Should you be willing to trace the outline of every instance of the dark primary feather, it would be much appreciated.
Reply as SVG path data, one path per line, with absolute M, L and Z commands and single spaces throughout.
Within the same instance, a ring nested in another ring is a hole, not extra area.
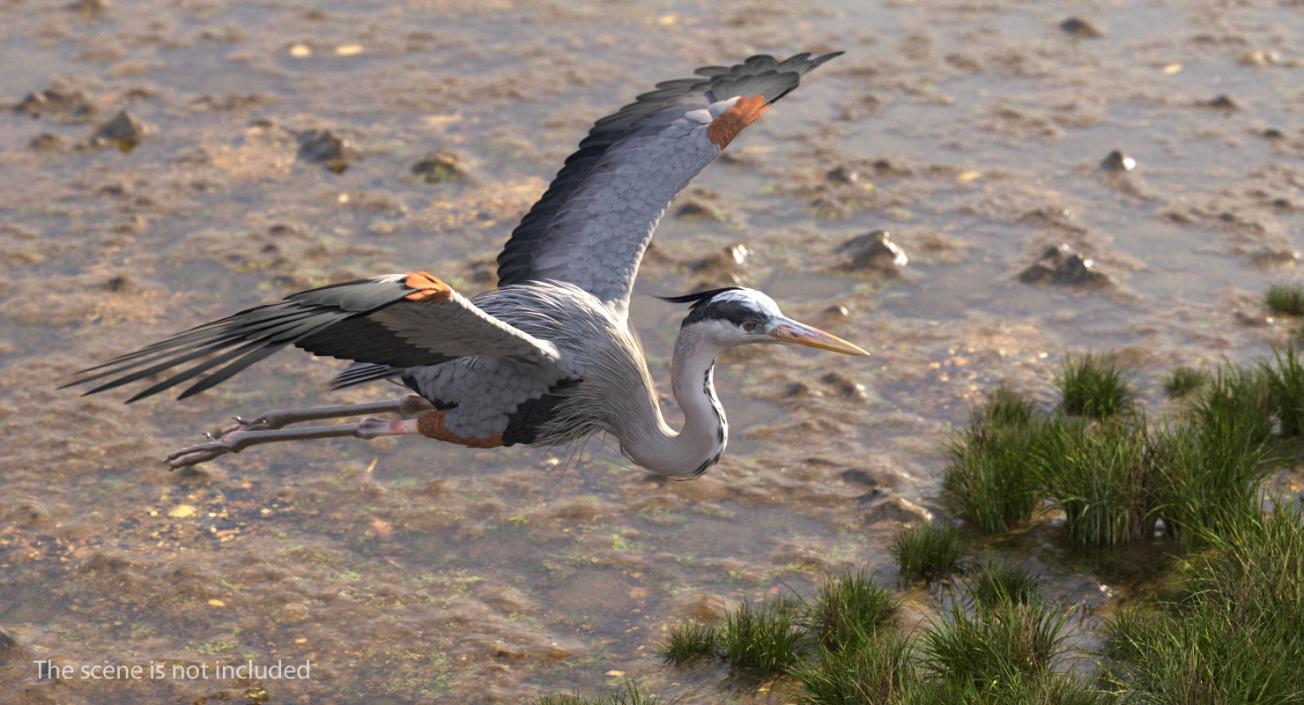
M 657 84 L 656 90 L 643 94 L 616 112 L 598 120 L 573 154 L 569 156 L 543 196 L 524 217 L 512 234 L 498 258 L 499 287 L 536 279 L 532 264 L 534 248 L 543 240 L 553 220 L 582 185 L 613 146 L 633 135 L 658 112 L 673 108 L 681 112 L 706 107 L 712 102 L 740 95 L 762 95 L 772 104 L 797 87 L 800 76 L 843 53 L 833 52 L 814 57 L 803 52 L 780 62 L 768 55 L 757 55 L 731 67 L 710 66 L 697 69 L 698 78 L 678 79 Z
M 85 394 L 98 393 L 170 371 L 188 363 L 195 362 L 134 395 L 128 402 L 144 398 L 199 378 L 177 398 L 185 398 L 211 388 L 290 344 L 314 354 L 388 365 L 409 366 L 436 364 L 454 358 L 417 346 L 365 316 L 402 302 L 413 290 L 391 277 L 348 282 L 293 294 L 278 303 L 251 308 L 173 336 L 79 373 L 66 387 L 104 380 Z

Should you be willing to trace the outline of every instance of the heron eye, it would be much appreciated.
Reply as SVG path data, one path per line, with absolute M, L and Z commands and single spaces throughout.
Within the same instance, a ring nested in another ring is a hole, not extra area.
M 746 331 L 749 332 L 753 331 L 757 328 L 758 324 L 756 321 L 747 321 L 742 324 L 742 328 Z

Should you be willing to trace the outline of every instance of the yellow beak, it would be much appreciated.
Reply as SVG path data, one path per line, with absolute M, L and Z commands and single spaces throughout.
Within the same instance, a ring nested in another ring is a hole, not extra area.
M 769 336 L 780 342 L 796 344 L 844 354 L 862 356 L 870 356 L 869 352 L 850 342 L 826 332 L 790 319 L 785 319 L 769 332 Z

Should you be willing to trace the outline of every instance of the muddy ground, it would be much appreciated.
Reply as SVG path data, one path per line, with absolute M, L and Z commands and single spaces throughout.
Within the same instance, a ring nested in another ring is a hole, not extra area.
M 1162 412 L 1159 378 L 1171 365 L 1254 361 L 1293 335 L 1297 322 L 1269 318 L 1259 300 L 1268 282 L 1295 279 L 1304 204 L 1304 10 L 1298 0 L 1064 3 L 987 0 L 868 2 L 213 2 L 4 0 L 0 8 L 0 320 L 0 686 L 13 703 L 263 702 L 497 703 L 573 689 L 593 693 L 628 676 L 688 703 L 786 703 L 782 688 L 730 681 L 723 672 L 669 670 L 655 654 L 668 623 L 789 587 L 803 591 L 825 571 L 867 565 L 885 582 L 896 576 L 886 549 L 901 522 L 935 512 L 947 433 L 986 390 L 1003 381 L 1051 400 L 1050 378 L 1066 351 L 1116 351 L 1130 363 L 1145 399 Z M 384 396 L 387 388 L 324 391 L 338 363 L 283 352 L 220 388 L 180 404 L 163 397 L 124 407 L 122 392 L 84 399 L 54 386 L 77 369 L 171 332 L 311 285 L 412 268 L 428 269 L 468 292 L 490 287 L 497 249 L 592 121 L 660 81 L 759 52 L 846 50 L 750 130 L 674 204 L 644 265 L 632 314 L 662 389 L 680 310 L 646 296 L 738 281 L 767 290 L 785 309 L 871 349 L 869 361 L 787 349 L 738 350 L 722 359 L 716 378 L 734 433 L 725 460 L 700 481 L 651 481 L 597 440 L 576 453 L 526 449 L 465 450 L 412 439 L 262 447 L 185 474 L 167 472 L 158 457 L 235 413 Z M 1140 590 L 1125 559 L 1106 566 L 1076 558 L 1037 531 L 1004 550 L 1046 572 L 1055 593 L 1101 614 Z M 311 664 L 310 678 L 37 678 L 36 659 L 67 665 L 120 665 Z M 881 229 L 909 256 L 902 268 L 843 244 Z M 1023 277 L 1049 246 L 1070 250 Z M 906 615 L 927 612 L 921 590 Z

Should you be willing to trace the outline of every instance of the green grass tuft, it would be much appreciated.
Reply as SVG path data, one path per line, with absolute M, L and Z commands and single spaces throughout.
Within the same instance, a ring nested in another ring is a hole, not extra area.
M 758 672 L 775 673 L 783 672 L 797 663 L 803 634 L 798 621 L 800 604 L 791 598 L 782 597 L 754 605 L 745 601 L 736 609 L 728 613 L 720 633 L 721 653 L 734 667 Z
M 1124 371 L 1114 362 L 1107 357 L 1087 354 L 1079 356 L 1067 356 L 1056 378 L 1056 386 L 1060 389 L 1062 409 L 1068 414 L 1099 419 L 1106 418 L 1131 411 L 1135 396 Z
M 998 600 L 989 606 L 976 605 L 972 612 L 967 612 L 959 600 L 954 600 L 939 622 L 932 624 L 922 638 L 922 663 L 925 670 L 939 681 L 986 690 L 996 685 L 1019 683 L 1048 671 L 1054 661 L 1064 650 L 1065 629 L 1072 611 L 1060 606 L 1038 600 L 1025 603 Z
M 594 699 L 572 694 L 544 696 L 537 701 L 537 705 L 658 705 L 662 702 L 658 696 L 644 694 L 633 681 L 626 680 L 621 688 L 602 697 Z
M 1109 622 L 1105 682 L 1121 700 L 1149 703 L 1259 703 L 1278 705 L 1304 703 L 1304 579 L 1304 524 L 1298 509 L 1278 507 L 1266 516 L 1256 516 L 1206 535 L 1207 550 L 1189 561 L 1181 599 L 1172 603 L 1124 611 Z
M 1030 402 L 1008 389 L 998 387 L 990 396 L 986 404 L 974 410 L 968 426 L 953 437 L 948 446 L 951 462 L 945 475 L 943 498 L 950 509 L 988 532 L 1001 532 L 1030 518 L 1037 507 L 1038 459 L 1043 455 L 1038 449 L 1047 439 L 1048 421 L 1035 413 Z
M 1209 380 L 1209 374 L 1205 371 L 1190 367 L 1183 366 L 1172 369 L 1165 379 L 1163 387 L 1167 395 L 1171 398 L 1183 398 L 1206 384 Z
M 792 674 L 804 689 L 800 701 L 808 705 L 873 705 L 905 702 L 903 698 L 917 685 L 918 675 L 913 663 L 910 640 L 895 634 L 883 634 L 863 640 L 846 649 L 836 650 L 822 648 L 818 656 L 793 670 Z
M 907 526 L 898 533 L 892 552 L 899 565 L 901 577 L 908 579 L 923 579 L 930 580 L 945 576 L 958 570 L 958 564 L 962 549 L 958 530 L 952 525 L 940 522 Z
M 1304 435 L 1304 367 L 1293 347 L 1274 349 L 1274 361 L 1262 364 L 1261 369 L 1268 388 L 1268 401 L 1272 413 L 1278 421 L 1278 430 L 1283 437 L 1296 437 Z
M 1039 579 L 1020 566 L 1010 563 L 1001 562 L 985 565 L 970 579 L 968 591 L 975 604 L 981 607 L 989 607 L 1004 602 L 1020 604 L 1028 604 L 1041 599 L 1041 584 Z
M 1075 543 L 1082 545 L 1114 545 L 1144 537 L 1153 528 L 1151 488 L 1153 475 L 1147 428 L 1143 414 L 1128 419 L 1089 423 L 1070 419 L 1057 424 L 1057 443 L 1048 445 L 1051 455 L 1045 458 L 1042 485 L 1058 507 L 1064 511 L 1068 534 Z
M 1268 309 L 1274 313 L 1289 316 L 1304 316 L 1304 287 L 1299 284 L 1283 284 L 1271 284 L 1265 295 L 1265 303 Z
M 851 647 L 874 635 L 882 624 L 888 620 L 898 606 L 898 600 L 890 591 L 874 583 L 866 572 L 852 573 L 848 572 L 827 579 L 820 587 L 813 603 L 807 606 L 804 623 L 815 639 L 827 649 L 835 651 Z
M 714 626 L 692 621 L 675 625 L 671 628 L 668 639 L 662 647 L 662 655 L 665 660 L 675 665 L 682 665 L 692 661 L 717 655 L 719 639 L 719 630 Z

